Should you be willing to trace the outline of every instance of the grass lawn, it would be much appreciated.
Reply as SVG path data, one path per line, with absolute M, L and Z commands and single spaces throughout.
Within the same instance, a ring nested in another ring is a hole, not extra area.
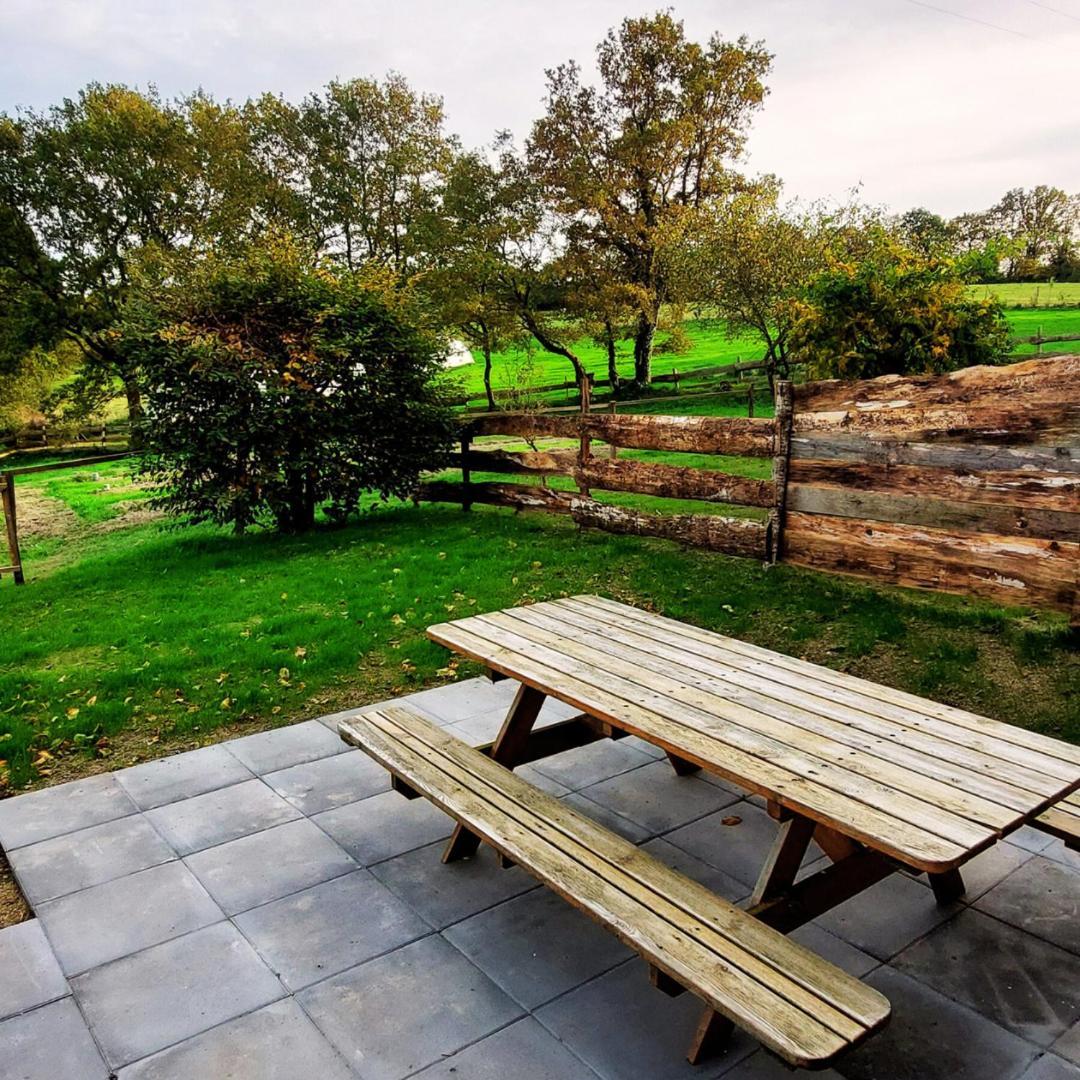
M 980 298 L 989 295 L 997 297 L 1005 307 L 1027 307 L 1048 308 L 1068 306 L 1080 306 L 1080 281 L 1071 283 L 1006 283 L 969 286 L 969 291 Z
M 477 671 L 424 638 L 426 625 L 470 613 L 579 592 L 597 592 L 1019 724 L 1080 742 L 1080 658 L 1063 620 L 947 597 L 878 588 L 797 569 L 682 549 L 673 544 L 578 530 L 564 519 L 477 507 L 470 515 L 450 506 L 383 506 L 347 529 L 322 528 L 300 539 L 258 533 L 239 538 L 214 528 L 166 529 L 125 496 L 133 494 L 122 462 L 81 481 L 25 477 L 19 484 L 20 502 L 33 513 L 25 544 L 27 586 L 0 581 L 0 619 L 4 628 L 0 673 L 0 792 L 132 763 L 224 737 L 370 702 Z

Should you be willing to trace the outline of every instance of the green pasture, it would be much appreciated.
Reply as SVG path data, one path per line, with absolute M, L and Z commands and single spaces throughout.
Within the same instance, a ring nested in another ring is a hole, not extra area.
M 1007 308 L 1046 308 L 1080 306 L 1080 282 L 1052 283 L 1005 283 L 969 286 L 969 291 L 977 297 L 994 296 Z
M 133 762 L 234 734 L 310 717 L 476 673 L 424 638 L 426 625 L 478 611 L 578 592 L 595 592 L 660 609 L 667 614 L 1033 728 L 1080 741 L 1080 657 L 1062 619 L 946 597 L 871 586 L 788 567 L 682 549 L 674 544 L 582 531 L 560 517 L 430 505 L 374 504 L 360 523 L 293 538 L 258 532 L 241 537 L 207 526 L 179 530 L 135 516 L 112 493 L 128 483 L 127 465 L 102 466 L 95 481 L 19 480 L 20 496 L 70 523 L 63 535 L 25 541 L 27 585 L 0 580 L 0 620 L 4 628 L 0 673 L 0 772 L 7 790 Z

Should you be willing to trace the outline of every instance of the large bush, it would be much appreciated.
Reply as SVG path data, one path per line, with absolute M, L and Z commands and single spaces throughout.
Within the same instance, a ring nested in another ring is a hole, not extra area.
M 157 285 L 137 289 L 125 316 L 121 342 L 144 374 L 146 390 L 145 442 L 148 472 L 160 483 L 159 505 L 194 522 L 208 520 L 240 530 L 259 523 L 294 532 L 312 527 L 318 506 L 339 520 L 356 509 L 364 491 L 405 498 L 413 491 L 422 471 L 442 466 L 452 435 L 452 420 L 435 380 L 441 368 L 433 341 L 410 325 L 401 307 L 356 274 L 336 274 L 309 259 L 290 241 L 278 238 L 258 243 L 234 258 L 204 257 L 185 269 L 159 268 Z
M 977 364 L 998 362 L 1008 351 L 1009 329 L 999 303 L 992 299 L 974 299 L 968 294 L 962 274 L 950 259 L 910 251 L 892 238 L 872 233 L 863 238 L 864 250 L 853 256 L 833 258 L 827 270 L 817 276 L 794 306 L 795 320 L 789 343 L 793 358 L 807 363 L 811 377 L 857 379 L 889 374 L 939 373 Z

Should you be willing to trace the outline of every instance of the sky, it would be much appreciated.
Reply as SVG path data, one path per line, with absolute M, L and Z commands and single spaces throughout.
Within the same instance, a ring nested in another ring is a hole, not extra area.
M 679 0 L 671 5 L 692 38 L 703 40 L 713 33 L 762 40 L 775 56 L 765 107 L 754 120 L 745 170 L 778 174 L 791 198 L 843 200 L 856 185 L 865 201 L 897 211 L 920 205 L 946 215 L 988 208 L 1007 188 L 1045 183 L 1080 192 L 1080 99 L 1076 75 L 1080 53 L 1080 0 Z M 450 128 L 468 147 L 488 144 L 497 130 L 510 129 L 521 140 L 542 108 L 545 69 L 573 58 L 591 75 L 596 42 L 625 16 L 651 13 L 660 3 L 629 5 L 623 0 L 55 0 L 0 0 L 0 33 L 5 61 L 0 70 L 0 110 L 48 106 L 93 81 L 157 86 L 167 98 L 201 87 L 216 97 L 240 100 L 271 89 L 296 100 L 332 79 L 400 72 L 418 89 L 442 95 Z

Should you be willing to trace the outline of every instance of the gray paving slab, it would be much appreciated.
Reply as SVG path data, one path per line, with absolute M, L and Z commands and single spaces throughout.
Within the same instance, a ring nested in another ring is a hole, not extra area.
M 178 861 L 158 866 L 39 905 L 37 911 L 63 970 L 69 975 L 89 969 L 220 920 L 223 913 L 188 868 Z
M 635 822 L 598 803 L 593 801 L 580 792 L 573 792 L 561 797 L 561 801 L 574 808 L 595 821 L 633 843 L 638 844 L 650 838 L 654 833 Z
M 500 866 L 492 849 L 486 845 L 472 858 L 458 860 L 445 865 L 440 862 L 445 843 L 437 842 L 374 865 L 370 872 L 435 928 L 443 928 L 538 886 L 536 880 L 519 867 L 505 869 Z
M 661 837 L 657 837 L 641 845 L 642 849 L 660 861 L 688 877 L 698 882 L 725 899 L 734 902 L 744 899 L 749 895 L 750 888 L 742 882 L 692 855 Z
M 177 858 L 174 852 L 143 815 L 135 814 L 17 849 L 11 854 L 10 862 L 26 899 L 34 905 Z
M 573 791 L 580 789 L 656 760 L 623 740 L 603 739 L 585 746 L 576 748 L 532 762 L 534 768 Z
M 819 956 L 859 979 L 881 964 L 878 959 L 866 953 L 814 923 L 809 923 L 798 928 L 787 936 L 808 948 Z
M 1004 843 L 997 843 L 963 865 L 960 871 L 966 888 L 962 898 L 964 902 L 971 903 L 1006 878 L 1010 874 L 1032 858 L 1032 853 L 1021 847 Z M 929 881 L 925 876 L 918 879 L 929 888 Z
M 1061 839 L 1056 839 L 1039 853 L 1043 857 L 1062 864 L 1079 873 L 1080 873 L 1080 851 L 1066 847 Z
M 777 824 L 764 810 L 746 800 L 732 803 L 721 810 L 666 833 L 664 839 L 743 882 L 750 889 L 755 884 L 776 834 Z M 807 863 L 819 854 L 815 844 L 807 854 Z
M 1075 1064 L 1080 1065 L 1080 1023 L 1076 1023 L 1057 1040 L 1051 1048 L 1053 1052 Z
M 421 704 L 404 696 L 403 696 L 372 703 L 318 718 L 318 722 L 326 726 L 336 734 L 340 722 L 365 711 L 376 711 L 383 708 L 396 706 L 411 707 L 432 721 L 438 722 L 438 718 L 430 713 Z
M 111 1080 L 110 1074 L 76 1006 L 70 997 L 55 1002 L 0 1023 L 0 1076 L 5 1080 Z
M 975 904 L 977 908 L 1079 955 L 1080 953 L 1080 874 L 1057 862 L 1036 856 L 977 900 Z
M 241 783 L 150 810 L 147 815 L 154 826 L 169 842 L 178 854 L 185 855 L 302 817 L 301 813 L 259 779 L 252 779 Z
M 251 778 L 253 774 L 222 744 L 217 744 L 163 758 L 119 771 L 114 775 L 139 808 L 145 810 L 235 784 Z
M 424 798 L 408 799 L 390 790 L 355 803 L 316 815 L 312 819 L 362 865 L 367 866 L 451 835 L 453 821 Z
M 1047 1053 L 1038 1058 L 1022 1075 L 1018 1080 L 1080 1080 L 1080 1068 L 1051 1053 Z
M 69 991 L 68 985 L 39 921 L 32 919 L 0 929 L 0 1021 L 67 995 Z
M 406 704 L 418 707 L 441 724 L 451 724 L 500 709 L 505 713 L 514 699 L 518 686 L 514 680 L 502 680 L 494 682 L 482 676 L 440 686 L 406 696 L 403 700 Z
M 893 966 L 972 1008 L 1031 1042 L 1047 1047 L 1080 1018 L 1080 968 L 1076 956 L 976 910 L 968 908 L 892 959 Z
M 136 807 L 112 774 L 103 774 L 0 800 L 0 845 L 9 853 L 20 847 L 121 817 L 136 812 Z
M 821 916 L 817 921 L 819 925 L 880 960 L 887 960 L 961 910 L 961 904 L 938 905 L 928 888 L 902 874 L 895 874 Z
M 359 749 L 267 774 L 263 779 L 269 786 L 304 814 L 310 815 L 352 803 L 390 789 L 389 772 Z
M 356 1076 L 294 1001 L 289 997 L 225 1023 L 120 1070 L 118 1080 L 308 1080 L 356 1080 Z
M 109 1064 L 115 1068 L 126 1065 L 283 997 L 284 988 L 234 926 L 224 921 L 92 970 L 72 980 L 73 991 Z
M 1031 826 L 1024 826 L 1008 834 L 1006 842 L 1022 848 L 1034 854 L 1040 853 L 1052 844 L 1054 838 L 1047 833 Z
M 527 893 L 447 928 L 443 935 L 526 1009 L 531 1010 L 628 959 L 633 953 L 610 932 L 545 887 Z
M 442 725 L 445 731 L 472 746 L 481 746 L 494 742 L 505 720 L 505 710 L 497 710 L 464 720 Z
M 678 776 L 667 760 L 656 760 L 642 767 L 581 789 L 581 794 L 635 822 L 654 834 L 666 832 L 738 802 L 738 797 L 694 775 Z
M 526 1017 L 416 1074 L 424 1080 L 536 1080 L 597 1080 L 597 1074 L 577 1058 L 533 1018 Z
M 430 928 L 413 910 L 365 870 L 358 870 L 238 915 L 233 921 L 289 989 L 295 991 L 430 933 Z
M 646 966 L 636 958 L 561 997 L 536 1012 L 536 1018 L 564 1044 L 607 1080 L 678 1080 L 710 1078 L 722 1075 L 758 1047 L 756 1041 L 737 1029 L 726 1052 L 694 1068 L 684 1059 L 702 1012 L 701 1002 L 690 993 L 671 998 L 649 985 Z
M 440 936 L 432 935 L 323 981 L 297 994 L 297 1000 L 339 1052 L 367 1080 L 395 1080 L 436 1062 L 517 1019 L 522 1011 L 502 991 Z
M 729 1071 L 723 1073 L 724 1080 L 793 1080 L 801 1076 L 811 1077 L 815 1080 L 844 1080 L 840 1073 L 830 1068 L 809 1073 L 799 1073 L 776 1057 L 761 1048 L 736 1065 Z
M 344 752 L 349 748 L 337 734 L 315 720 L 309 720 L 229 741 L 226 745 L 229 751 L 254 773 L 260 775 Z
M 883 1029 L 844 1057 L 837 1067 L 848 1080 L 980 1080 L 1016 1078 L 1031 1062 L 1038 1052 L 1036 1047 L 961 1004 L 955 1002 L 922 983 L 885 965 L 868 975 L 865 981 L 885 995 L 893 1007 L 890 1021 Z
M 309 820 L 301 819 L 198 852 L 185 858 L 186 864 L 226 914 L 230 916 L 355 870 L 358 865 L 340 846 Z
M 514 771 L 518 776 L 542 790 L 556 797 L 560 797 L 570 793 L 570 789 L 564 785 L 539 772 L 530 764 L 526 764 L 515 767 Z

